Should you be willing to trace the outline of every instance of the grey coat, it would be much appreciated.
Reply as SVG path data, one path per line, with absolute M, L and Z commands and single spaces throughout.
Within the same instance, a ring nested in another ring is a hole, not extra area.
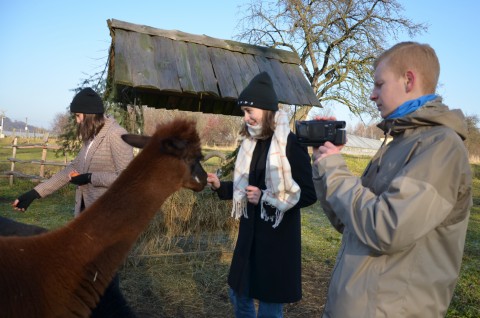
M 86 207 L 89 207 L 95 200 L 101 196 L 127 166 L 133 158 L 133 148 L 121 139 L 121 135 L 128 132 L 111 118 L 106 118 L 104 126 L 94 138 L 90 147 L 84 144 L 76 158 L 67 166 L 49 179 L 34 188 L 39 193 L 42 198 L 51 194 L 59 189 L 69 183 L 69 173 L 75 170 L 81 174 L 86 173 L 92 173 L 91 178 L 91 183 L 77 187 L 75 199 L 75 217 L 80 213 L 82 198 Z
M 472 199 L 472 183 L 467 151 L 462 140 L 466 135 L 466 126 L 463 114 L 458 110 L 449 110 L 438 97 L 407 116 L 382 122 L 379 127 L 393 135 L 393 140 L 382 147 L 372 160 L 361 178 L 352 175 L 341 155 L 332 155 L 321 160 L 314 166 L 313 173 L 317 195 L 327 216 L 335 227 L 343 233 L 342 242 L 332 276 L 323 317 L 421 317 L 430 318 L 445 317 L 459 274 Z

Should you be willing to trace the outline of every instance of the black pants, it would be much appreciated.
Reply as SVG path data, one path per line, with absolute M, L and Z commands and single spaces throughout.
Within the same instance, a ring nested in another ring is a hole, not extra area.
M 132 318 L 136 316 L 132 310 L 129 306 L 122 293 L 120 289 L 119 282 L 119 277 L 117 273 L 105 291 L 99 302 L 97 306 L 92 312 L 91 317 L 94 318 L 112 318 L 116 317 L 121 318 Z

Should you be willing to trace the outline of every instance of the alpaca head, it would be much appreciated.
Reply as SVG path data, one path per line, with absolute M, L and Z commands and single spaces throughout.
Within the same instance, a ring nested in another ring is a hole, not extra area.
M 174 157 L 183 161 L 188 169 L 183 182 L 182 186 L 195 191 L 199 191 L 203 190 L 207 182 L 207 174 L 201 165 L 202 156 L 200 139 L 196 130 L 196 123 L 192 120 L 180 119 L 176 119 L 167 124 L 158 125 L 155 133 L 151 136 L 143 136 L 130 134 L 122 135 L 122 139 L 131 146 L 143 149 L 142 152 L 157 152 Z

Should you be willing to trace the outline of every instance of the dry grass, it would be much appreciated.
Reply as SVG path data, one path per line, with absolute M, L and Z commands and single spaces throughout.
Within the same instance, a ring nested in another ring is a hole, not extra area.
M 152 240 L 146 238 L 151 235 L 157 238 L 163 236 L 156 231 L 163 228 L 156 220 L 142 237 L 133 253 L 143 252 L 129 258 L 120 271 L 122 289 L 130 304 L 140 317 L 234 317 L 227 295 L 227 279 L 238 222 L 231 221 L 228 208 L 222 207 L 210 213 L 223 217 L 215 212 L 226 215 L 232 226 L 229 233 L 220 231 L 186 234 L 184 226 L 177 227 L 184 236 L 161 239 L 152 244 Z M 314 225 L 305 227 L 304 249 L 318 252 L 309 255 L 303 259 L 303 300 L 297 303 L 285 305 L 285 316 L 290 318 L 319 317 L 322 311 L 331 270 L 334 262 L 334 255 L 340 241 L 338 237 L 333 240 L 326 240 L 326 245 L 314 235 L 319 229 Z M 316 211 L 319 207 L 315 206 L 304 212 L 304 222 L 320 223 L 309 219 L 322 219 L 321 223 L 327 226 L 328 221 Z M 326 258 L 319 256 L 330 249 L 330 256 Z M 329 237 L 336 233 L 327 231 Z M 307 232 L 312 232 L 310 237 Z

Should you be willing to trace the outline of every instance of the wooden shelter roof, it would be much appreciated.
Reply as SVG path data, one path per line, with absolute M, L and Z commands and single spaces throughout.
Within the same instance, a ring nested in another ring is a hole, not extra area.
M 271 76 L 280 102 L 285 104 L 321 106 L 313 90 L 300 69 L 300 61 L 298 55 L 288 51 L 263 47 L 227 40 L 218 39 L 203 35 L 190 34 L 175 30 L 163 30 L 113 19 L 107 21 L 112 39 L 107 80 L 107 92 L 115 101 L 158 108 L 174 109 L 231 115 L 240 115 L 235 103 L 240 92 L 256 74 L 266 70 Z

